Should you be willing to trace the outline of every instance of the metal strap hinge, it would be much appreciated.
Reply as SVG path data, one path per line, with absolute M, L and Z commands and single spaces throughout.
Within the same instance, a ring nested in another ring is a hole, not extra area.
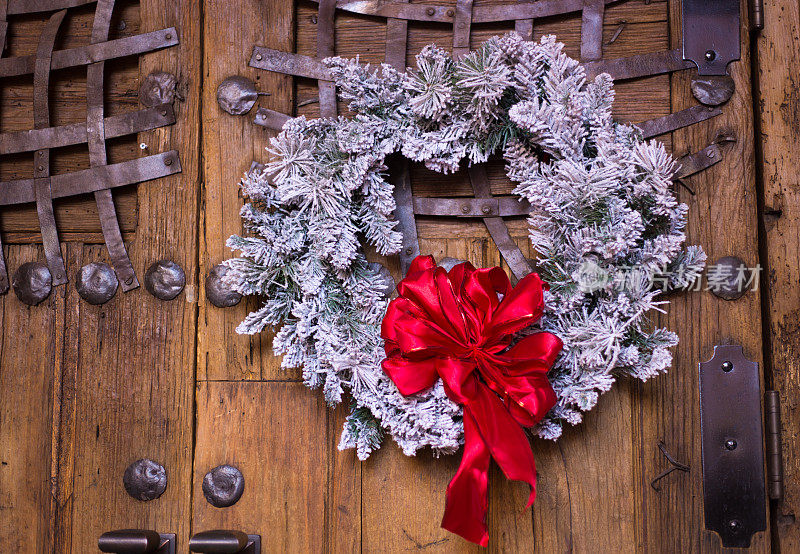
M 765 415 L 765 439 L 768 495 L 771 500 L 781 500 L 783 496 L 784 479 L 782 457 L 782 445 L 780 403 L 780 395 L 778 391 L 772 390 L 766 392 L 764 405 Z

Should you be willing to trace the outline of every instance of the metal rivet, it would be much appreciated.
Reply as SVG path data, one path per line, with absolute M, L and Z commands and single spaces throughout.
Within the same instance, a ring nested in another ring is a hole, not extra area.
M 733 519 L 728 522 L 728 526 L 732 533 L 736 534 L 741 530 L 742 526 L 741 522 L 737 519 Z
M 732 362 L 728 361 L 724 361 L 721 365 L 721 369 L 726 373 L 732 371 L 733 367 L 733 366 Z
M 405 252 L 406 256 L 410 256 L 412 255 L 414 250 L 413 249 L 412 247 L 407 247 L 404 252 Z
M 34 306 L 40 303 L 48 297 L 52 289 L 52 276 L 48 268 L 44 263 L 38 262 L 29 262 L 20 266 L 13 275 L 12 282 L 12 287 L 16 295 L 20 301 L 28 305 Z
M 38 171 L 40 172 L 44 171 L 44 169 L 43 165 L 38 165 L 37 168 Z
M 207 473 L 203 480 L 202 487 L 203 493 L 207 501 L 212 505 L 219 508 L 233 506 L 241 497 L 244 490 L 244 479 L 242 473 L 238 468 L 228 465 L 220 465 Z
M 454 11 L 453 9 L 449 9 L 446 11 L 446 15 L 449 17 L 453 17 L 454 15 Z
M 205 286 L 206 298 L 215 306 L 221 308 L 232 307 L 239 303 L 242 297 L 240 293 L 234 291 L 224 283 L 223 278 L 228 271 L 228 267 L 219 264 L 212 267 L 206 279 Z
M 735 90 L 735 83 L 729 75 L 722 76 L 698 76 L 692 79 L 690 86 L 693 96 L 702 104 L 709 106 L 718 106 L 728 101 L 732 96 Z
M 163 494 L 167 485 L 167 477 L 165 468 L 160 464 L 149 459 L 139 459 L 128 466 L 123 475 L 123 484 L 128 494 L 137 500 L 146 501 L 154 500 Z
M 469 204 L 463 204 L 461 208 L 462 213 L 467 214 L 465 213 L 469 213 L 470 209 L 470 208 Z
M 261 61 L 262 60 L 262 56 L 261 54 L 257 54 L 255 57 L 255 58 L 257 61 Z
M 163 301 L 171 300 L 178 296 L 185 286 L 185 274 L 182 268 L 171 260 L 164 259 L 153 263 L 148 269 L 145 275 L 145 287 L 148 292 L 155 297 Z
M 145 77 L 139 89 L 139 99 L 142 104 L 147 107 L 154 107 L 163 104 L 170 103 L 174 100 L 176 92 L 177 82 L 175 75 L 162 71 L 154 71 Z
M 389 298 L 396 288 L 396 283 L 390 271 L 382 264 L 375 262 L 368 263 L 370 269 L 377 273 L 384 284 L 384 297 Z
M 713 61 L 716 57 L 716 52 L 712 50 L 708 50 L 705 54 L 705 59 L 709 61 Z
M 730 451 L 732 451 L 736 449 L 738 444 L 736 440 L 734 439 L 727 439 L 725 442 L 725 448 Z
M 126 286 L 127 285 L 131 285 L 132 284 L 134 280 L 133 276 L 130 276 L 132 277 L 128 277 L 125 281 Z
M 171 40 L 172 38 L 172 37 L 171 33 L 167 33 L 165 36 L 165 37 L 167 40 Z
M 243 115 L 250 111 L 255 103 L 258 97 L 255 85 L 251 80 L 241 76 L 231 76 L 222 81 L 217 90 L 217 101 L 221 109 L 226 112 L 233 115 Z
M 107 264 L 100 262 L 93 262 L 83 266 L 77 273 L 75 286 L 77 291 L 82 298 L 90 304 L 99 305 L 106 303 L 115 295 L 118 287 L 118 280 L 116 275 L 112 268 Z
M 170 166 L 173 163 L 172 158 L 168 157 L 166 159 L 165 157 L 164 163 L 166 166 Z
M 435 13 L 435 9 L 432 7 L 428 7 L 430 8 L 427 8 L 426 12 L 428 16 L 433 16 Z
M 490 206 L 483 206 L 482 209 L 482 213 L 486 214 L 490 214 L 492 210 Z

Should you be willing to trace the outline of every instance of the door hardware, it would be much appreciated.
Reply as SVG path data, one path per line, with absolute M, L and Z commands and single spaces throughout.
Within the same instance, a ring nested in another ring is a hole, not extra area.
M 204 477 L 202 484 L 203 493 L 207 501 L 212 505 L 219 508 L 228 507 L 234 505 L 241 497 L 243 493 L 245 484 L 244 478 L 241 472 L 238 468 L 228 465 L 220 465 L 209 471 Z
M 210 554 L 261 554 L 261 539 L 260 535 L 248 535 L 241 531 L 227 530 L 212 530 L 197 533 L 190 538 L 189 545 L 189 550 L 192 552 Z
M 123 484 L 128 494 L 135 499 L 143 501 L 148 501 L 156 499 L 161 496 L 165 490 L 167 485 L 167 476 L 165 468 L 161 464 L 149 459 L 139 459 L 128 466 L 123 475 Z
M 740 59 L 740 8 L 738 0 L 682 0 L 683 59 L 694 63 L 698 69 L 698 75 L 703 76 L 715 75 L 720 76 L 727 75 L 727 67 L 729 63 Z
M 720 345 L 714 347 L 714 355 L 709 361 L 699 363 L 702 456 L 705 523 L 706 529 L 714 531 L 720 535 L 723 547 L 749 547 L 753 533 L 766 530 L 766 501 L 760 383 L 758 365 L 746 358 L 740 345 Z
M 175 554 L 176 537 L 175 533 L 159 533 L 152 530 L 130 529 L 123 529 L 104 533 L 98 538 L 98 548 L 103 552 L 118 554 Z
M 771 390 L 766 392 L 765 401 L 765 413 L 768 491 L 770 500 L 781 500 L 783 496 L 784 477 L 783 473 L 782 454 L 781 420 L 780 413 L 780 396 L 778 391 Z

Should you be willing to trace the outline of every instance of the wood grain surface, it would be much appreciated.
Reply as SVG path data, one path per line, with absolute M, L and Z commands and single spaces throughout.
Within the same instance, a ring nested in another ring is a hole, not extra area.
M 81 302 L 74 288 L 74 272 L 88 261 L 108 261 L 94 203 L 89 197 L 55 203 L 70 282 L 37 307 L 25 306 L 11 293 L 0 298 L 0 552 L 94 552 L 98 535 L 114 528 L 149 528 L 178 534 L 178 552 L 187 552 L 191 534 L 224 527 L 262 535 L 264 552 L 479 552 L 479 548 L 440 528 L 445 490 L 461 456 L 404 456 L 391 439 L 365 462 L 337 448 L 348 403 L 329 410 L 319 392 L 303 387 L 299 371 L 284 371 L 271 351 L 271 333 L 240 337 L 233 328 L 259 301 L 250 298 L 224 311 L 208 303 L 203 292 L 208 270 L 231 255 L 224 240 L 242 231 L 238 182 L 252 161 L 265 162 L 270 132 L 251 123 L 255 110 L 242 117 L 223 113 L 216 101 L 216 88 L 228 75 L 248 76 L 263 93 L 256 104 L 294 115 L 317 116 L 317 84 L 247 67 L 254 44 L 309 55 L 316 54 L 316 4 L 307 0 L 119 0 L 112 25 L 113 38 L 175 25 L 181 46 L 107 65 L 107 110 L 111 115 L 136 109 L 139 80 L 156 68 L 176 73 L 183 98 L 176 103 L 176 125 L 110 143 L 111 162 L 176 148 L 180 153 L 182 173 L 115 193 L 123 234 L 140 280 L 149 264 L 161 258 L 175 259 L 187 272 L 187 289 L 173 302 L 159 302 L 140 288 L 98 307 Z M 578 427 L 567 429 L 559 442 L 532 440 L 540 480 L 534 509 L 525 511 L 526 486 L 507 480 L 496 467 L 491 470 L 488 521 L 491 552 L 717 552 L 720 538 L 704 530 L 697 363 L 711 357 L 714 344 L 737 343 L 767 370 L 766 383 L 782 392 L 787 487 L 784 502 L 771 506 L 771 528 L 753 538 L 752 552 L 800 550 L 800 535 L 795 518 L 800 502 L 800 467 L 793 453 L 798 447 L 798 293 L 798 197 L 793 169 L 798 148 L 799 102 L 795 84 L 800 66 L 797 1 L 780 0 L 766 9 L 766 25 L 751 59 L 749 33 L 742 29 L 742 60 L 730 66 L 737 90 L 720 117 L 660 138 L 677 156 L 699 150 L 724 133 L 737 139 L 722 146 L 724 161 L 686 181 L 694 193 L 678 187 L 680 199 L 689 205 L 688 242 L 704 246 L 711 262 L 729 254 L 768 268 L 759 289 L 729 303 L 704 290 L 672 296 L 668 313 L 655 319 L 681 336 L 671 371 L 644 384 L 622 378 Z M 680 1 L 623 0 L 605 8 L 603 57 L 612 58 L 676 48 L 680 43 Z M 692 70 L 616 84 L 615 114 L 621 121 L 640 122 L 697 104 L 689 89 Z M 421 252 L 468 260 L 478 266 L 505 265 L 481 222 L 418 218 Z M 336 12 L 335 52 L 374 64 L 384 61 L 386 24 L 384 19 Z M 43 259 L 34 206 L 0 210 L 0 225 L 11 272 L 26 261 Z M 53 123 L 64 124 L 85 119 L 85 69 L 56 72 L 52 80 Z M 121 483 L 126 465 L 145 456 L 166 466 L 169 484 L 162 498 L 146 503 L 130 499 Z M 32 85 L 23 78 L 0 81 L 0 132 L 32 128 Z M 239 467 L 245 476 L 245 494 L 233 508 L 214 508 L 202 496 L 205 472 L 225 462 Z M 413 193 L 423 196 L 471 196 L 466 173 L 441 176 L 412 163 Z M 580 13 L 532 21 L 534 39 L 554 32 L 574 57 L 580 55 Z M 11 20 L 8 51 L 12 55 L 33 53 L 45 17 L 27 16 Z M 429 42 L 451 48 L 451 27 L 409 22 L 406 64 Z M 94 5 L 70 9 L 57 49 L 89 43 Z M 54 174 L 88 167 L 85 148 L 54 151 Z M 31 176 L 29 156 L 0 157 L 0 180 Z M 668 466 L 658 442 L 691 470 L 669 474 L 655 491 L 649 482 Z M 488 171 L 494 195 L 511 193 L 502 163 L 492 163 Z M 471 46 L 515 26 L 511 23 L 474 25 Z M 532 257 L 523 218 L 507 223 L 524 254 Z M 399 278 L 397 260 L 383 260 Z

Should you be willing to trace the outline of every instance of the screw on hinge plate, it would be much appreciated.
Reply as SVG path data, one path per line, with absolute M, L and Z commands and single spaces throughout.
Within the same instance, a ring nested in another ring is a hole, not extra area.
M 780 395 L 778 391 L 771 390 L 766 392 L 765 399 L 765 415 L 767 467 L 768 496 L 772 500 L 780 500 L 783 496 L 783 473 L 780 404 Z

